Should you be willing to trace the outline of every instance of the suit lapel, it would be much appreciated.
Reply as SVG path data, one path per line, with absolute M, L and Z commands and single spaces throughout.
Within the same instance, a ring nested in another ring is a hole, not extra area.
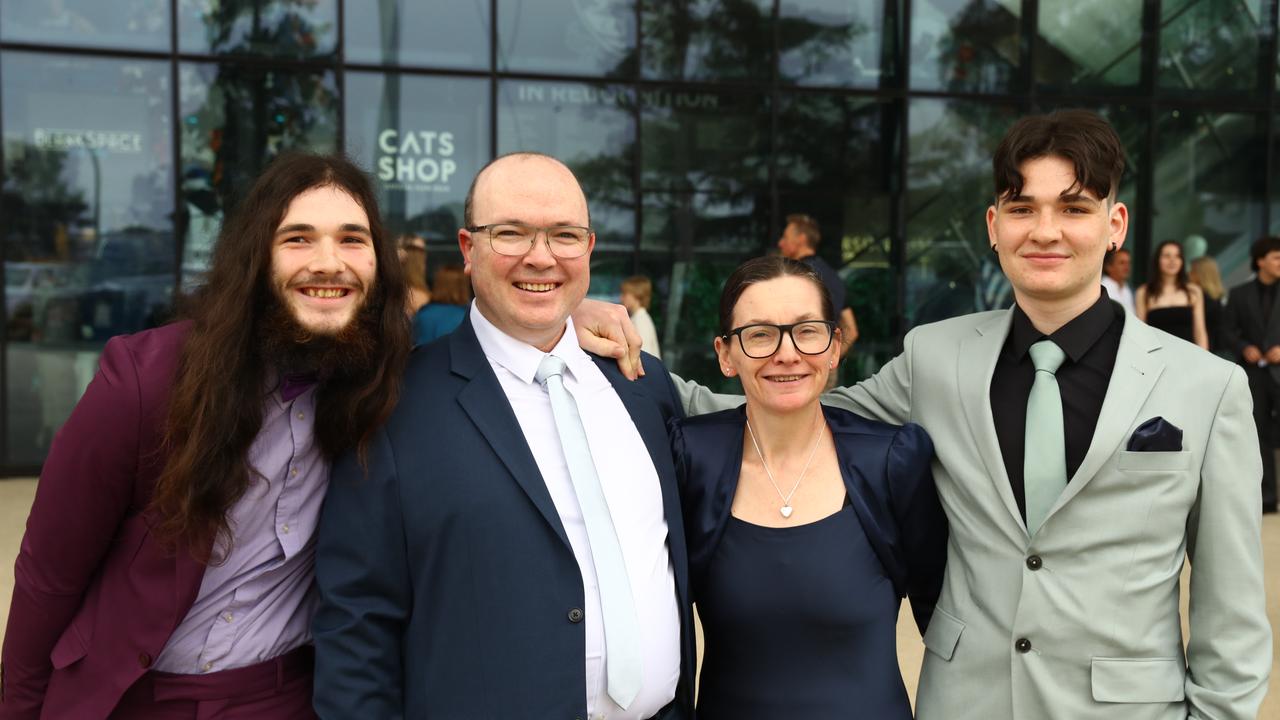
M 975 327 L 975 333 L 962 341 L 959 350 L 956 385 L 960 390 L 960 398 L 974 446 L 1007 511 L 1016 523 L 1026 531 L 1012 491 L 999 444 L 990 403 L 990 388 L 997 360 L 1010 328 L 1012 317 L 1011 310 L 992 317 Z
M 494 452 L 561 540 L 569 548 L 569 543 L 561 520 L 549 492 L 525 440 L 523 432 L 506 396 L 480 346 L 468 316 L 450 338 L 451 372 L 469 381 L 458 394 L 458 402 Z
M 1085 457 L 1057 502 L 1049 513 L 1049 517 L 1088 485 L 1100 469 L 1117 451 L 1122 450 L 1121 444 L 1127 441 L 1129 431 L 1164 369 L 1164 364 L 1153 353 L 1162 346 L 1157 334 L 1131 314 L 1125 313 L 1125 323 L 1111 376 L 1095 430 Z

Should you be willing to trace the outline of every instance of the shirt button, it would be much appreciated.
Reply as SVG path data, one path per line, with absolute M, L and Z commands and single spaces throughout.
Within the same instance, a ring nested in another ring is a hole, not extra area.
M 228 612 L 223 614 L 223 618 L 225 622 L 230 623 L 233 621 L 234 617 L 232 613 Z
M 1019 638 L 1015 643 L 1015 649 L 1020 653 L 1028 653 L 1032 648 L 1031 642 L 1025 638 Z
M 584 614 L 580 608 L 572 608 L 568 613 L 568 619 L 573 623 L 578 623 L 582 621 Z
M 301 412 L 299 412 L 298 414 L 297 412 L 297 417 L 300 421 L 301 420 L 305 418 L 305 414 Z
M 207 672 L 211 670 L 213 666 L 212 662 L 207 662 L 202 666 L 204 671 Z
M 287 534 L 290 532 L 290 528 L 288 524 L 284 524 L 281 528 L 283 533 Z
M 152 663 L 152 657 L 147 653 L 143 652 L 139 653 L 137 658 L 139 663 L 140 667 L 144 668 L 148 668 Z
M 1030 555 L 1025 562 L 1027 568 L 1033 571 L 1036 571 L 1042 568 L 1043 564 L 1042 558 L 1037 555 Z
M 290 475 L 294 477 L 298 476 L 298 471 L 295 467 L 290 470 Z

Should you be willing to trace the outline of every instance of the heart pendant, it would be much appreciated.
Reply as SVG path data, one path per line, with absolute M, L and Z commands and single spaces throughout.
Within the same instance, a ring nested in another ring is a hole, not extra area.
M 792 515 L 793 509 L 790 505 L 785 505 L 780 508 L 781 515 L 785 518 L 788 518 Z

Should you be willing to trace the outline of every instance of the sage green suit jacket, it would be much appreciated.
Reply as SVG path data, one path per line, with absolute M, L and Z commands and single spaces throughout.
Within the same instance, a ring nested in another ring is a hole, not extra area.
M 1265 693 L 1271 664 L 1271 632 L 1266 615 L 1260 537 L 1260 460 L 1247 383 L 1242 369 L 1127 315 L 1113 372 L 1093 439 L 1085 458 L 1038 532 L 1029 536 L 1015 502 L 998 444 L 988 393 L 995 365 L 1011 324 L 1012 310 L 969 315 L 915 328 L 906 336 L 904 351 L 863 384 L 826 394 L 824 401 L 885 422 L 921 424 L 935 442 L 934 478 L 951 527 L 944 589 L 924 639 L 927 650 L 917 694 L 917 714 L 922 720 L 1253 719 Z M 1184 431 L 1181 452 L 1129 452 L 1125 447 L 1135 428 L 1158 416 Z M 684 382 L 680 392 L 690 413 L 706 412 L 736 401 Z M 1185 558 L 1191 562 L 1189 636 L 1184 654 L 1178 588 Z

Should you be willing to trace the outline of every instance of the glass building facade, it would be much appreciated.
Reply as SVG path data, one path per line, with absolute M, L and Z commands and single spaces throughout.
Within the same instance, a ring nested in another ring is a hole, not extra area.
M 388 226 L 427 237 L 430 266 L 459 262 L 456 239 L 466 189 L 475 172 L 496 154 L 531 149 L 560 157 L 579 174 L 600 240 L 592 260 L 591 296 L 616 300 L 620 280 L 638 272 L 654 279 L 653 314 L 670 368 L 720 387 L 711 349 L 720 284 L 737 262 L 771 250 L 790 213 L 809 213 L 822 223 L 821 254 L 841 272 L 862 334 L 841 375 L 848 382 L 875 372 L 914 324 L 1010 304 L 1011 292 L 989 249 L 982 215 L 990 200 L 990 152 L 1009 123 L 1024 113 L 1068 106 L 1095 108 L 1118 127 L 1132 161 L 1120 194 L 1133 213 L 1129 241 L 1139 279 L 1150 247 L 1171 238 L 1218 259 L 1229 285 L 1248 277 L 1248 244 L 1280 223 L 1277 147 L 1277 0 L 448 0 L 0 0 L 0 241 L 6 316 L 0 341 L 0 473 L 32 474 L 93 373 L 105 339 L 166 322 L 176 294 L 200 282 L 223 216 L 266 162 L 285 148 L 346 152 L 375 176 Z

